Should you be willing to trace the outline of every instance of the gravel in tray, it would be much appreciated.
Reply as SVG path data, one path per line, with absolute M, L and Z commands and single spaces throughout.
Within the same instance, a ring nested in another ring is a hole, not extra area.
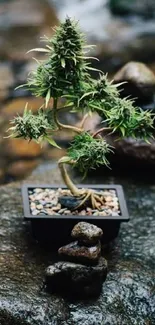
M 69 190 L 65 189 L 57 188 L 59 189 L 41 188 L 37 188 L 39 187 L 29 190 L 28 195 L 29 193 L 30 210 L 32 215 L 36 215 L 36 216 L 40 214 L 45 215 L 84 215 L 82 216 L 88 215 L 88 216 L 92 215 L 97 216 L 119 216 L 120 214 L 120 209 L 117 195 L 115 190 L 111 189 L 102 190 L 103 194 L 104 201 L 104 205 L 100 205 L 100 210 L 95 210 L 90 207 L 88 207 L 82 210 L 78 211 L 79 210 L 71 211 L 65 207 L 64 209 L 58 201 L 58 197 L 66 195 L 71 195 Z

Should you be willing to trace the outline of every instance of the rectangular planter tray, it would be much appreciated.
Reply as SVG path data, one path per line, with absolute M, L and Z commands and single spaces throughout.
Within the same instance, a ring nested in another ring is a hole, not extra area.
M 111 189 L 115 190 L 119 201 L 119 205 L 121 213 L 119 216 L 100 216 L 66 215 L 59 215 L 61 216 L 53 215 L 46 215 L 40 214 L 35 216 L 31 214 L 28 193 L 28 191 L 37 188 L 46 188 L 55 189 L 59 188 L 66 189 L 64 185 L 35 184 L 34 184 L 23 184 L 22 189 L 22 193 L 24 208 L 24 216 L 25 220 L 30 220 L 32 228 L 33 235 L 36 240 L 45 244 L 49 244 L 53 245 L 52 247 L 58 246 L 66 244 L 72 240 L 70 235 L 71 231 L 75 224 L 81 221 L 85 221 L 94 224 L 103 229 L 103 243 L 107 243 L 117 237 L 119 230 L 121 222 L 125 222 L 129 221 L 129 216 L 122 186 L 118 185 L 84 185 L 79 184 L 77 188 L 90 188 L 96 190 Z

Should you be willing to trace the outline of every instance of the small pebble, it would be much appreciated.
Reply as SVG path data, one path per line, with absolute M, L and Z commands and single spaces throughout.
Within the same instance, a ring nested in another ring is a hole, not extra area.
M 63 208 L 59 210 L 59 214 L 63 214 L 67 209 L 68 208 Z
M 35 209 L 35 210 L 32 211 L 32 215 L 37 215 L 41 212 L 39 211 Z
M 39 204 L 37 206 L 36 204 L 36 208 L 39 210 L 42 210 L 43 209 L 43 205 Z
M 35 193 L 39 193 L 43 191 L 42 190 L 41 188 L 38 188 L 34 189 L 34 191 Z
M 54 215 L 56 213 L 51 209 L 46 209 L 48 215 Z
M 99 215 L 99 211 L 94 213 L 93 212 L 93 216 L 98 216 Z
M 86 215 L 86 210 L 82 210 L 80 213 L 80 215 L 84 215 L 82 216 Z
M 48 215 L 47 210 L 41 210 L 40 213 L 41 214 L 47 215 L 47 213 Z
M 111 202 L 112 201 L 112 197 L 110 196 L 106 196 L 108 197 L 105 197 L 106 202 Z
M 112 212 L 112 216 L 118 216 L 118 213 L 116 212 Z
M 58 205 L 53 207 L 52 210 L 55 211 L 59 211 L 61 209 L 61 205 L 59 203 Z
M 65 215 L 70 214 L 71 214 L 71 211 L 69 210 L 65 210 L 64 213 Z

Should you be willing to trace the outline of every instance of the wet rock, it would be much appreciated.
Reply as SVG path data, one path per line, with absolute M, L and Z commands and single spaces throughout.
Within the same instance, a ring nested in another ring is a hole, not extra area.
M 154 98 L 155 90 L 155 76 L 153 72 L 144 64 L 139 62 L 129 62 L 124 66 L 116 73 L 114 77 L 114 81 L 117 83 L 122 82 L 128 82 L 119 87 L 122 89 L 121 94 L 124 97 L 129 96 L 133 98 L 136 98 L 136 101 L 140 103 L 147 102 L 152 102 Z
M 97 243 L 100 238 L 102 237 L 103 233 L 102 229 L 101 229 L 94 225 L 86 222 L 79 222 L 79 223 L 75 225 L 71 233 L 72 238 L 78 239 L 80 241 L 85 244 L 89 245 Z
M 80 199 L 73 196 L 69 196 L 69 195 L 67 196 L 60 196 L 58 200 L 62 207 L 65 208 L 72 210 L 76 209 L 81 202 L 83 200 L 80 200 Z
M 98 295 L 101 290 L 101 285 L 103 281 L 105 281 L 107 274 L 107 261 L 102 257 L 100 257 L 98 264 L 94 266 L 88 266 L 80 264 L 68 262 L 58 262 L 53 265 L 48 267 L 45 274 L 46 278 L 46 283 L 47 287 L 54 291 L 63 291 L 69 293 L 79 294 L 81 296 L 85 295 L 87 296 L 92 295 L 90 296 Z
M 144 1 L 146 0 L 129 0 L 131 1 L 125 0 L 110 0 L 110 6 L 111 10 L 114 14 L 123 15 L 121 16 L 128 15 L 138 15 L 147 18 L 154 18 L 155 16 L 155 5 L 154 1 L 150 0 Z
M 106 251 L 106 257 L 108 260 L 108 276 L 103 284 L 101 293 L 99 297 L 93 300 L 87 298 L 87 302 L 83 301 L 83 296 L 79 301 L 75 301 L 73 294 L 69 301 L 60 295 L 50 294 L 43 289 L 43 282 L 44 272 L 47 266 L 55 262 L 55 255 L 34 241 L 29 223 L 23 221 L 23 205 L 21 195 L 21 184 L 16 183 L 0 187 L 0 299 L 0 324 L 5 325 L 21 324 L 28 325 L 47 325 L 52 324 L 70 325 L 74 324 L 79 325 L 94 325 L 108 324 L 127 325 L 131 324 L 138 325 L 154 324 L 154 292 L 155 280 L 154 276 L 155 262 L 155 250 L 154 246 L 155 230 L 154 205 L 155 195 L 154 174 L 151 175 L 151 182 L 147 177 L 147 183 L 144 182 L 144 174 L 142 174 L 141 181 L 137 181 L 133 174 L 130 178 L 121 177 L 121 183 L 124 187 L 131 219 L 129 223 L 125 223 L 121 225 L 121 229 L 115 245 L 110 248 Z M 46 171 L 45 166 L 41 173 L 35 173 L 27 179 L 28 183 L 34 183 L 40 187 L 40 183 L 61 184 L 61 179 L 60 174 L 58 169 L 52 166 Z M 120 183 L 120 176 L 116 177 L 111 170 L 109 178 L 105 173 L 100 173 L 98 179 L 101 184 L 112 182 L 117 184 Z M 97 176 L 95 173 L 95 181 L 91 178 L 87 179 L 87 183 L 97 181 Z
M 89 247 L 82 245 L 79 244 L 78 241 L 74 241 L 76 242 L 73 242 L 60 248 L 59 248 L 58 252 L 60 256 L 60 258 L 62 258 L 69 261 L 74 262 L 91 265 L 92 264 L 97 264 L 98 261 L 101 253 L 101 247 L 100 243 L 97 243 L 96 245 Z

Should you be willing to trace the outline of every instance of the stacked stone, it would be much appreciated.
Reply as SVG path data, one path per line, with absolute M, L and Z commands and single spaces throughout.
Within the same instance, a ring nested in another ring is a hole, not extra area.
M 101 229 L 94 225 L 86 222 L 80 222 L 75 225 L 70 235 L 76 240 L 69 244 L 61 247 L 58 251 L 59 256 L 61 257 L 61 261 L 54 264 L 46 269 L 46 285 L 52 292 L 56 291 L 63 292 L 70 294 L 76 294 L 84 296 L 90 296 L 98 295 L 101 290 L 103 281 L 105 281 L 107 273 L 107 262 L 101 255 L 101 247 L 100 238 L 102 237 L 103 233 Z

